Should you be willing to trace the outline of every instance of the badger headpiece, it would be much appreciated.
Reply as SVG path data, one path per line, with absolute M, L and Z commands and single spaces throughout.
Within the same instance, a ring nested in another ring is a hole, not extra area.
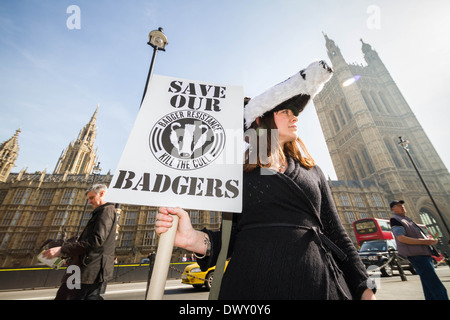
M 333 71 L 324 61 L 315 61 L 307 67 L 286 80 L 272 87 L 261 94 L 249 100 L 246 104 L 244 111 L 245 126 L 247 130 L 256 119 L 268 112 L 272 112 L 284 109 L 291 109 L 297 117 L 307 104 L 315 95 L 321 91 L 325 83 L 331 78 Z

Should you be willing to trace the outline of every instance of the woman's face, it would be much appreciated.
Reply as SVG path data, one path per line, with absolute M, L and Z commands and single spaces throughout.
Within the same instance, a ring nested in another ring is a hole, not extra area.
M 295 141 L 297 138 L 297 126 L 296 124 L 298 120 L 297 116 L 293 114 L 292 110 L 288 109 L 284 109 L 274 113 L 274 120 L 277 127 L 279 131 L 279 141 L 280 145 L 284 145 L 286 142 Z

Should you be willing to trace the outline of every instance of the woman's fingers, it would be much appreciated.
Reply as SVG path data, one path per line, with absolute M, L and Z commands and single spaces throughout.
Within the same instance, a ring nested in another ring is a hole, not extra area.
M 175 237 L 174 246 L 186 249 L 187 251 L 200 252 L 205 250 L 204 237 L 205 239 L 205 233 L 200 231 L 196 231 L 192 226 L 188 212 L 179 207 L 159 207 L 159 212 L 156 216 L 157 220 L 155 223 L 158 236 L 168 231 L 173 225 L 174 215 L 178 216 L 178 224 Z
M 178 207 L 174 208 L 164 207 L 160 207 L 159 212 L 156 216 L 156 220 L 155 224 L 156 228 L 156 233 L 159 235 L 165 232 L 172 227 L 173 217 L 170 215 L 178 215 L 180 219 L 184 219 L 188 218 L 189 220 L 189 217 L 186 211 Z

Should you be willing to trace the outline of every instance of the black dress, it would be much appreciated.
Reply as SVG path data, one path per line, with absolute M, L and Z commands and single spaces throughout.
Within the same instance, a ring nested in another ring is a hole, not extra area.
M 268 169 L 256 169 L 249 173 L 244 173 L 243 198 L 243 213 L 233 215 L 233 225 L 229 251 L 231 258 L 223 278 L 219 299 L 285 299 L 360 299 L 363 292 L 367 287 L 368 276 L 355 248 L 340 222 L 328 184 L 321 170 L 316 166 L 308 170 L 292 159 L 288 157 L 288 168 L 284 174 Z M 197 260 L 203 271 L 216 264 L 221 245 L 221 233 L 204 229 L 210 236 L 212 244 L 211 254 L 208 258 Z

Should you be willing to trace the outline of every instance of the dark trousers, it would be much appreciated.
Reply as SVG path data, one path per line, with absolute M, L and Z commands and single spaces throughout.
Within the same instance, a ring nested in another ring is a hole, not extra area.
M 105 300 L 101 295 L 105 292 L 106 288 L 106 282 L 101 282 L 90 284 L 80 284 L 80 289 L 69 289 L 64 281 L 58 290 L 56 295 L 55 300 Z
M 420 277 L 423 289 L 424 295 L 426 300 L 448 300 L 447 290 L 439 278 L 435 271 L 434 265 L 430 256 L 412 256 L 407 257 Z

